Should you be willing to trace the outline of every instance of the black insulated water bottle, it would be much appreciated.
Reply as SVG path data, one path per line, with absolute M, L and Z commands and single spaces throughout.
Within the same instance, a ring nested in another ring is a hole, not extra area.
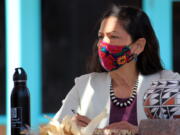
M 15 68 L 15 72 L 13 76 L 14 86 L 14 87 L 11 94 L 11 135 L 21 135 L 23 131 L 24 131 L 30 127 L 30 96 L 29 91 L 26 85 L 27 77 L 27 75 L 23 68 L 19 67 L 21 68 Z

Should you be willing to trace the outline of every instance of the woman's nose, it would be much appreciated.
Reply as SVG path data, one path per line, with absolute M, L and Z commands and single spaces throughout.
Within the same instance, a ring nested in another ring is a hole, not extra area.
M 105 36 L 102 41 L 108 43 L 110 43 L 110 39 L 109 38 Z

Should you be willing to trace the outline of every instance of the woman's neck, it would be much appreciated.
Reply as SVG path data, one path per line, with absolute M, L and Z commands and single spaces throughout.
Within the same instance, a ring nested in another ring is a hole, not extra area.
M 120 85 L 125 84 L 123 85 L 133 86 L 136 81 L 138 77 L 138 71 L 136 66 L 136 62 L 133 61 L 124 65 L 118 69 L 114 71 L 112 71 L 111 70 L 110 75 L 112 79 L 112 83 L 117 86 Z

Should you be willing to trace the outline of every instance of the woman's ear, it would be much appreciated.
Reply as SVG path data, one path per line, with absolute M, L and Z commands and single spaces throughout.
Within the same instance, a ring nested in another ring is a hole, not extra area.
M 138 54 L 138 55 L 143 52 L 146 44 L 146 39 L 144 38 L 139 38 L 136 42 L 137 47 L 136 54 Z

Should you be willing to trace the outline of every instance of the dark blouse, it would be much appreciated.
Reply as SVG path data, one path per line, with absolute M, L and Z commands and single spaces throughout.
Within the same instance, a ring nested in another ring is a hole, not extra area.
M 134 125 L 138 125 L 137 120 L 137 97 L 136 97 L 131 105 L 127 107 L 121 108 L 120 108 L 116 106 L 111 102 L 110 115 L 109 125 L 110 124 L 111 124 L 115 122 L 123 121 L 127 121 L 132 124 Z M 118 101 L 121 102 L 126 100 L 127 99 L 118 98 Z

